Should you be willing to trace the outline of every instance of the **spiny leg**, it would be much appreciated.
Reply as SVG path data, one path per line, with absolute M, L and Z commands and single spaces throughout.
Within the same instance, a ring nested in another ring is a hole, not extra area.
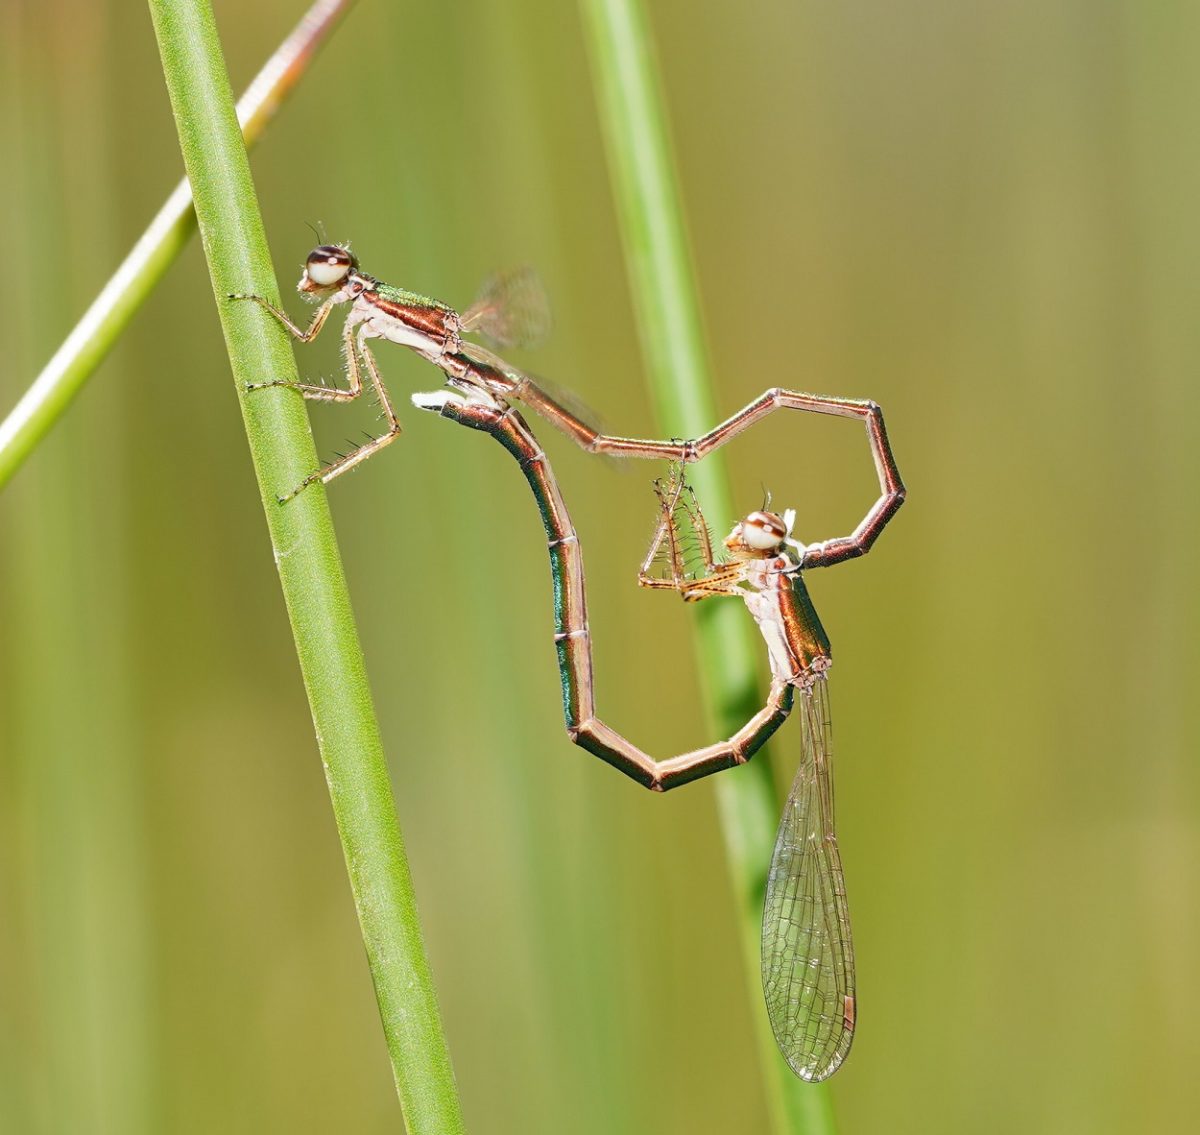
M 639 585 L 649 588 L 677 590 L 685 601 L 693 602 L 717 596 L 741 596 L 740 584 L 744 577 L 744 568 L 738 563 L 718 564 L 714 562 L 710 535 L 694 490 L 686 481 L 683 466 L 673 468 L 670 482 L 664 487 L 662 480 L 655 480 L 654 486 L 660 502 L 661 514 L 650 549 L 642 565 L 638 579 Z M 677 513 L 682 507 L 699 542 L 705 574 L 698 579 L 688 579 L 684 564 Z M 668 544 L 671 579 L 660 579 L 649 573 L 665 539 Z
M 679 544 L 675 511 L 685 483 L 681 475 L 673 472 L 671 482 L 666 487 L 661 479 L 656 479 L 652 484 L 660 505 L 660 515 L 650 546 L 639 571 L 638 585 L 646 588 L 680 590 L 685 578 Z M 668 541 L 671 578 L 667 580 L 656 577 L 650 572 L 658 556 L 664 540 Z
M 345 371 L 348 379 L 348 389 L 305 383 L 278 380 L 246 385 L 247 392 L 273 387 L 280 387 L 298 391 L 306 399 L 325 402 L 347 403 L 356 400 L 362 393 L 361 377 L 355 356 L 354 325 L 347 322 L 343 329 L 342 338 L 343 353 L 346 361 Z M 315 335 L 310 326 L 309 338 L 300 340 L 308 343 Z M 314 316 L 314 323 L 319 331 L 320 326 Z M 323 323 L 325 317 L 317 313 Z
M 734 597 L 743 597 L 743 591 L 739 585 L 745 576 L 741 564 L 717 565 L 706 577 L 686 582 L 680 588 L 683 599 L 688 603 L 719 596 Z
M 366 367 L 389 427 L 386 433 L 359 446 L 324 468 L 306 478 L 295 490 L 280 500 L 282 504 L 291 499 L 308 486 L 318 481 L 327 484 L 333 479 L 358 465 L 394 440 L 401 432 L 402 428 L 373 356 L 360 335 L 356 337 L 351 329 L 347 331 L 347 368 L 352 392 L 335 392 L 348 397 L 333 400 L 343 401 L 361 394 L 362 386 L 359 358 Z
M 358 371 L 352 360 L 353 348 L 353 328 L 348 324 L 343 331 L 343 345 L 347 360 L 346 370 L 350 383 L 350 390 L 345 390 L 314 384 L 277 380 L 247 384 L 247 391 L 276 387 L 282 387 L 297 390 L 306 398 L 325 402 L 349 402 L 357 398 L 361 392 L 361 384 L 358 380 Z M 313 341 L 322 329 L 334 305 L 334 300 L 330 299 L 320 305 L 306 329 L 302 330 L 282 311 L 260 296 L 247 294 L 230 294 L 229 299 L 254 301 L 264 308 L 297 340 L 306 344 Z
M 706 574 L 712 574 L 717 568 L 713 557 L 711 535 L 694 490 L 690 484 L 685 484 L 686 493 L 681 502 L 699 543 L 704 567 Z
M 290 318 L 287 314 L 262 297 L 251 294 L 229 293 L 228 298 L 232 300 L 246 300 L 256 302 L 273 316 L 293 337 L 304 343 L 312 342 L 321 330 L 335 302 L 332 298 L 322 303 L 314 313 L 307 329 L 301 330 Z

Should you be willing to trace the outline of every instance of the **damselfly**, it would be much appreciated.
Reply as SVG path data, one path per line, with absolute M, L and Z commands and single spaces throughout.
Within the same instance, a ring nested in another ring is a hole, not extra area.
M 761 969 L 768 1014 L 780 1050 L 799 1077 L 814 1082 L 827 1078 L 841 1065 L 851 1046 L 856 1015 L 855 967 L 843 871 L 835 833 L 827 675 L 832 660 L 829 641 L 803 582 L 802 569 L 829 564 L 826 545 L 804 546 L 792 536 L 795 512 L 755 511 L 737 523 L 724 541 L 725 561 L 715 562 L 710 535 L 699 505 L 679 470 L 669 485 L 656 484 L 660 502 L 660 521 L 638 581 L 644 586 L 675 589 L 689 602 L 724 595 L 742 598 L 765 639 L 773 683 L 784 682 L 796 690 L 801 720 L 801 760 L 780 824 L 768 877 L 762 925 Z M 685 567 L 682 549 L 690 538 L 698 550 L 701 570 L 693 574 Z M 665 578 L 653 575 L 653 563 L 665 557 L 670 574 Z M 903 491 L 889 454 L 883 454 L 897 492 Z
M 281 386 L 296 390 L 309 400 L 344 403 L 360 398 L 368 382 L 378 400 L 387 426 L 384 433 L 365 442 L 313 474 L 279 500 L 286 501 L 317 480 L 325 483 L 350 470 L 396 439 L 402 427 L 367 340 L 381 339 L 405 346 L 444 371 L 449 385 L 467 395 L 481 390 L 505 401 L 521 400 L 590 452 L 651 458 L 690 459 L 680 443 L 613 437 L 598 432 L 533 380 L 486 348 L 462 337 L 479 333 L 502 348 L 536 341 L 548 326 L 548 310 L 539 285 L 527 270 L 493 277 L 475 304 L 461 315 L 443 302 L 387 284 L 361 271 L 357 259 L 345 245 L 322 245 L 309 253 L 296 289 L 306 298 L 319 304 L 307 326 L 302 328 L 282 310 L 258 295 L 232 294 L 227 298 L 257 302 L 300 342 L 313 342 L 336 305 L 350 305 L 342 332 L 347 388 L 274 380 L 250 385 L 251 390 Z

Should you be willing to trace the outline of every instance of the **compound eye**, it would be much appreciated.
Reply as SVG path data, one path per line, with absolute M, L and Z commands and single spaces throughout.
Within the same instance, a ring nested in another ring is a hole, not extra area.
M 353 258 L 345 249 L 335 246 L 322 246 L 309 254 L 306 263 L 306 272 L 312 283 L 320 287 L 332 287 L 345 279 L 353 266 Z
M 742 538 L 747 546 L 756 551 L 773 551 L 781 548 L 787 533 L 786 528 L 781 519 L 773 513 L 755 512 L 746 517 L 741 524 Z

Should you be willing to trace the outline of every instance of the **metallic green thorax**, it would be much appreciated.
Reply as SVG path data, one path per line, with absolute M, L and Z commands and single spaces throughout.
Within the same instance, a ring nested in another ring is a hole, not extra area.
M 432 298 L 413 292 L 398 288 L 370 277 L 364 277 L 372 280 L 372 291 L 377 295 L 398 305 L 404 306 L 432 308 L 448 314 L 457 316 L 457 312 L 447 304 Z

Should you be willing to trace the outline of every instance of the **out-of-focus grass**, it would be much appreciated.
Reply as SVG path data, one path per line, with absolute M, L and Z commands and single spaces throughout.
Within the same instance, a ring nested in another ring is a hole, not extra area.
M 1190 137 L 1200 13 L 1162 4 L 765 5 L 734 21 L 726 7 L 664 1 L 651 9 L 722 412 L 776 381 L 876 398 L 884 405 L 912 499 L 871 556 L 810 583 L 833 642 L 838 815 L 855 926 L 863 1013 L 852 1059 L 830 1084 L 842 1133 L 1179 1130 L 1195 1112 L 1196 880 L 1196 543 L 1175 502 L 1196 474 L 1193 288 L 1200 174 Z M 151 1131 L 395 1130 L 395 1101 L 342 867 L 198 248 L 186 252 L 71 415 L 0 496 L 0 997 L 0 1128 L 50 1132 L 53 1113 L 107 1083 L 133 1118 L 148 1088 Z M 408 412 L 401 441 L 331 491 L 388 749 L 403 822 L 469 1127 L 513 1131 L 704 1133 L 765 1130 L 767 1120 L 723 855 L 713 836 L 715 784 L 650 798 L 562 738 L 539 523 L 504 453 Z M 289 282 L 321 220 L 381 275 L 461 304 L 493 268 L 532 261 L 548 280 L 558 323 L 546 350 L 520 360 L 577 390 L 622 431 L 652 430 L 577 8 L 523 4 L 363 8 L 326 50 L 327 85 L 300 90 L 253 158 L 276 263 Z M 151 36 L 115 4 L 0 7 L 0 213 L 36 247 L 37 277 L 6 292 L 0 405 L 9 406 L 181 173 Z M 547 439 L 585 544 L 602 707 L 616 726 L 660 750 L 704 739 L 682 608 L 633 588 L 653 506 L 642 468 L 622 477 Z M 729 452 L 735 500 L 788 497 L 810 539 L 861 513 L 872 489 L 857 437 L 786 420 Z M 84 892 L 109 924 L 125 889 L 143 916 L 116 951 L 87 932 L 67 973 L 41 955 L 33 906 Z M 235 82 L 248 79 L 298 5 L 218 6 Z M 82 984 L 102 995 L 67 1062 L 46 1059 L 47 997 Z M 69 833 L 20 786 L 51 768 L 51 747 L 86 854 L 39 859 L 30 842 L 66 848 Z M 397 395 L 432 384 L 416 360 L 380 349 Z M 446 556 L 413 549 L 440 531 L 450 508 L 463 517 L 467 546 Z M 59 613 L 59 631 L 34 644 L 33 579 Z M 341 412 L 312 412 L 323 454 L 350 433 Z M 83 744 L 50 740 L 46 705 L 83 722 Z M 305 374 L 334 374 L 333 343 L 304 353 Z M 131 1080 L 108 1073 L 117 1036 L 129 1044 Z M 84 515 L 104 536 L 68 543 Z M 783 733 L 778 777 L 795 767 Z
M 116 401 L 93 408 L 92 421 L 66 429 L 41 475 L 0 518 L 0 582 L 7 597 L 0 620 L 4 680 L 0 692 L 0 904 L 0 953 L 6 958 L 0 998 L 6 1006 L 4 1036 L 0 1043 L 0 1128 L 17 1131 L 88 1130 L 151 1132 L 159 1080 L 149 1011 L 153 981 L 143 804 L 128 674 L 133 661 L 128 622 L 127 549 L 117 534 L 127 514 L 129 487 L 119 470 L 110 470 L 104 491 L 80 507 L 81 490 L 123 438 L 126 425 Z M 79 268 L 93 270 L 115 251 L 107 235 L 114 217 L 114 196 L 101 181 L 89 195 L 72 194 L 55 174 L 47 138 L 97 172 L 105 167 L 103 123 L 61 113 L 61 105 L 93 99 L 107 85 L 109 64 L 91 13 L 82 13 L 75 29 L 83 38 L 56 100 L 30 102 L 23 116 L 4 115 L 0 143 L 12 164 L 5 182 L 5 208 L 22 220 L 22 239 L 53 271 L 69 253 L 64 234 L 90 228 L 96 235 L 88 247 L 70 250 Z M 4 401 L 11 392 L 7 380 L 27 373 L 58 330 L 54 305 L 39 301 L 39 288 L 13 293 L 7 313 Z M 4 73 L 10 84 L 35 83 L 49 48 L 46 40 L 1 34 Z M 88 587 L 72 583 L 70 565 L 87 565 Z

